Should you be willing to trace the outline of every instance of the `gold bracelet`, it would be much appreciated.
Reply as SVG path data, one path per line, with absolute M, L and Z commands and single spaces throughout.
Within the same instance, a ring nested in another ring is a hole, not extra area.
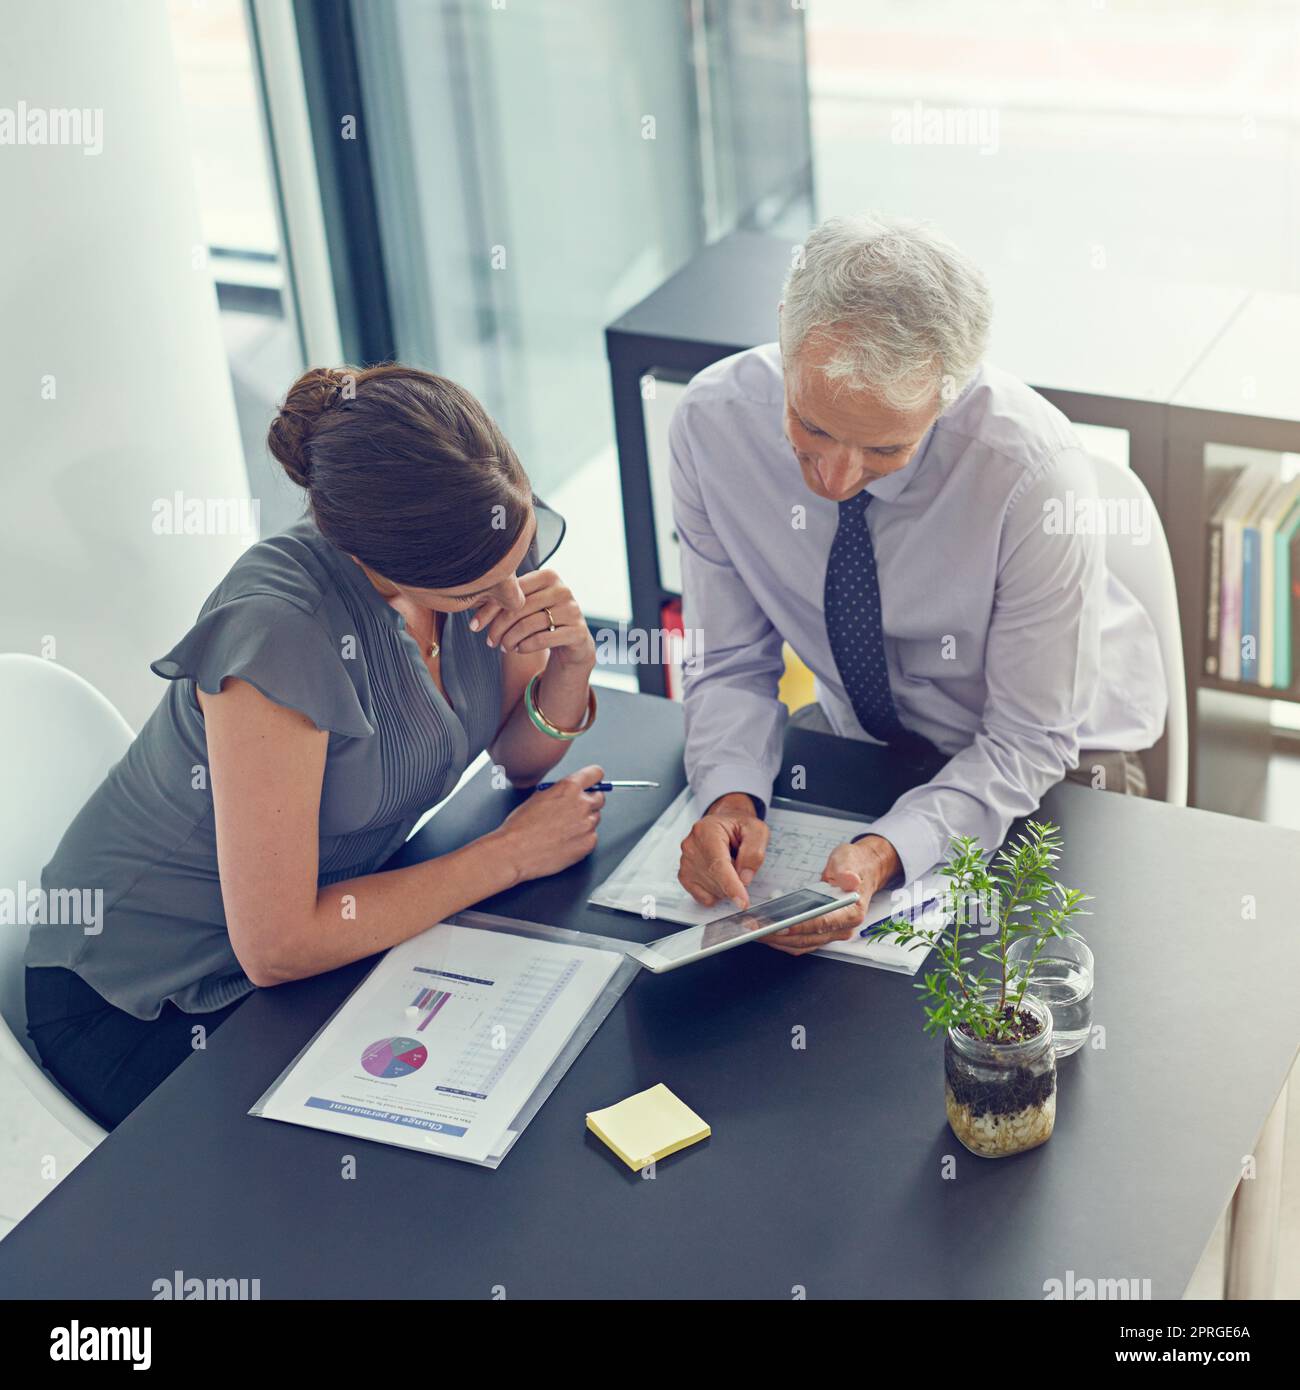
M 530 680 L 525 690 L 525 707 L 530 719 L 539 730 L 551 737 L 566 740 L 572 740 L 592 727 L 596 718 L 597 703 L 594 688 L 589 685 L 588 706 L 585 719 L 579 728 L 570 731 L 559 728 L 542 711 L 536 699 L 534 688 L 541 677 L 541 672 Z

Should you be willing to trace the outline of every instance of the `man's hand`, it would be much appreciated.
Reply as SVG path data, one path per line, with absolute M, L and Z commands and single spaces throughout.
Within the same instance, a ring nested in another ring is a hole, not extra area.
M 730 793 L 718 799 L 695 825 L 681 845 L 679 880 L 696 901 L 708 907 L 729 898 L 741 910 L 749 907 L 748 885 L 763 862 L 769 837 L 768 827 L 760 817 L 750 796 L 742 793 Z
M 901 863 L 891 843 L 880 836 L 869 836 L 859 842 L 842 844 L 832 851 L 822 875 L 823 880 L 845 892 L 858 892 L 859 900 L 856 904 L 794 926 L 763 939 L 765 944 L 792 955 L 803 955 L 831 942 L 853 939 L 862 924 L 869 900 L 901 870 Z

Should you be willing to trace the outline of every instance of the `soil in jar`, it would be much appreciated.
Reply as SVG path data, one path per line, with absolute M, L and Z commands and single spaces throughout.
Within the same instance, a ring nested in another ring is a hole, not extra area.
M 1037 1147 L 1051 1137 L 1055 1116 L 1055 1070 L 1049 1057 L 1018 1066 L 999 1067 L 994 1059 L 974 1063 L 960 1056 L 951 1043 L 945 1049 L 945 1101 L 948 1120 L 956 1137 L 974 1154 L 990 1158 L 1009 1156 Z M 1006 1008 L 1002 1015 L 1008 1036 L 1002 1040 L 988 1038 L 980 1040 L 994 1053 L 999 1045 L 1030 1041 L 1042 1033 L 1043 1023 L 1029 1011 Z M 976 1038 L 976 1034 L 966 1025 L 959 1030 L 967 1037 Z

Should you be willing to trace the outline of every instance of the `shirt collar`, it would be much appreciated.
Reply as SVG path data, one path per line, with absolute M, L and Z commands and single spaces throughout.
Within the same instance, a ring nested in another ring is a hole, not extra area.
M 936 419 L 905 466 L 868 484 L 866 490 L 874 500 L 892 501 L 898 498 L 915 476 L 922 464 L 931 442 L 937 423 Z

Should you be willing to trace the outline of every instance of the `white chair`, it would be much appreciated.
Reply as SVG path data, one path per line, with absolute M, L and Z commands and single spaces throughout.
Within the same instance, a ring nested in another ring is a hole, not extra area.
M 1170 805 L 1187 805 L 1188 771 L 1188 718 L 1184 661 L 1177 593 L 1171 557 L 1161 521 L 1142 481 L 1131 469 L 1092 455 L 1098 494 L 1104 506 L 1113 500 L 1121 505 L 1106 511 L 1107 521 L 1112 514 L 1132 517 L 1135 511 L 1143 518 L 1142 526 L 1119 527 L 1106 525 L 1106 565 L 1150 615 L 1158 640 L 1168 694 L 1168 712 L 1164 736 L 1165 776 L 1163 789 L 1153 785 L 1151 790 Z
M 133 731 L 111 703 L 85 680 L 53 662 L 25 654 L 0 654 L 0 768 L 5 769 L 0 790 L 0 891 L 39 888 L 41 872 L 73 817 L 133 740 Z M 29 932 L 23 926 L 0 925 L 0 1061 L 9 1066 L 51 1116 L 92 1148 L 106 1134 L 49 1078 L 27 1036 L 23 957 Z

